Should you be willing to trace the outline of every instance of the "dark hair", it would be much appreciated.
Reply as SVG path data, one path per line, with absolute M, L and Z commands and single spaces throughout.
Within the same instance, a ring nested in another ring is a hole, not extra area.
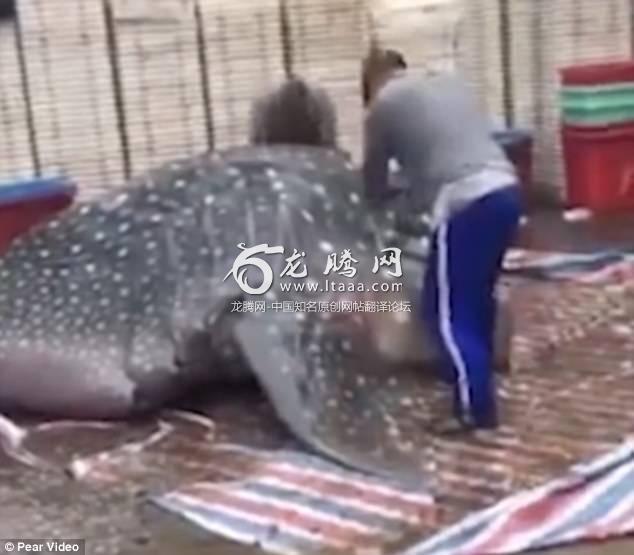
M 390 70 L 397 69 L 407 69 L 408 65 L 402 53 L 393 49 L 380 49 L 373 47 L 362 63 L 362 97 L 364 106 L 367 106 L 370 101 L 372 80 L 380 73 Z
M 335 107 L 328 94 L 320 88 L 309 86 L 302 78 L 292 77 L 271 93 L 259 98 L 254 104 L 251 120 L 251 143 L 256 144 L 298 144 L 319 146 L 336 147 L 337 139 L 337 120 Z
M 398 51 L 390 49 L 384 50 L 385 59 L 386 63 L 395 68 L 407 69 L 407 64 L 403 55 Z

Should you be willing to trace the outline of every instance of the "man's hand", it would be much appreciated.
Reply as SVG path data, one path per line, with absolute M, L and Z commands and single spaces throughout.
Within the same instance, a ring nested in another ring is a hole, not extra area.
M 431 234 L 431 227 L 430 218 L 425 214 L 413 214 L 402 214 L 397 217 L 395 229 L 398 233 L 408 236 L 417 237 L 423 237 Z

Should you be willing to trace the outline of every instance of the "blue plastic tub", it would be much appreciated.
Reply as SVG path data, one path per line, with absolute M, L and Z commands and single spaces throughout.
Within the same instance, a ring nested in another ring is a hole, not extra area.
M 52 177 L 48 178 L 40 178 L 22 181 L 0 183 L 0 207 L 9 204 L 34 201 L 44 199 L 53 198 L 62 195 L 74 197 L 76 193 L 76 186 L 66 178 L 59 178 Z
M 507 156 L 515 166 L 522 184 L 527 194 L 532 188 L 532 168 L 533 156 L 532 154 L 533 136 L 531 132 L 523 129 L 509 129 L 507 130 L 500 130 L 493 132 L 493 136 L 496 141 L 504 150 Z

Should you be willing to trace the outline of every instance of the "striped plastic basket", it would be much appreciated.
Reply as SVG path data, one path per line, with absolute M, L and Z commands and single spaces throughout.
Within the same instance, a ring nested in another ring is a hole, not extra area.
M 565 86 L 562 91 L 560 97 L 564 123 L 574 126 L 582 126 L 603 127 L 611 125 L 634 123 L 634 82 L 618 84 L 594 86 Z

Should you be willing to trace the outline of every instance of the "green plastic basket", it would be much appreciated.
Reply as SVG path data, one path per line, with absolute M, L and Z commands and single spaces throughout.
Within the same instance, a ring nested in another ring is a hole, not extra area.
M 627 109 L 621 109 L 603 110 L 592 113 L 584 112 L 568 112 L 564 113 L 563 118 L 564 122 L 572 125 L 587 126 L 609 126 L 607 125 L 634 123 L 634 107 Z
M 566 87 L 561 91 L 560 98 L 563 119 L 566 123 L 583 126 L 604 126 L 614 124 L 634 123 L 634 82 L 625 84 L 596 86 L 592 87 Z
M 618 104 L 634 102 L 634 83 L 622 83 L 620 84 L 593 86 L 564 86 L 561 91 L 561 100 L 565 105 L 570 104 L 574 106 L 583 106 L 587 104 L 593 106 L 600 104 Z

